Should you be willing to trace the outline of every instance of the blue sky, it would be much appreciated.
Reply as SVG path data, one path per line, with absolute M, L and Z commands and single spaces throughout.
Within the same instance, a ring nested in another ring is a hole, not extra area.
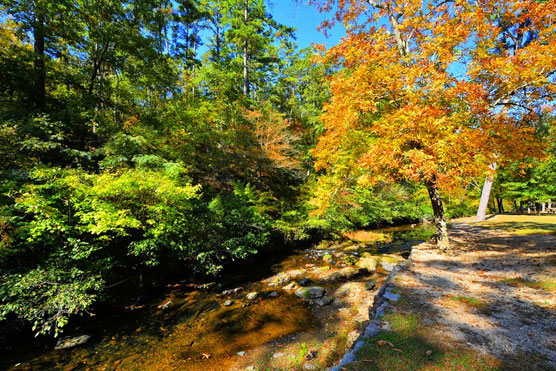
M 319 13 L 316 8 L 306 5 L 306 0 L 272 0 L 267 1 L 268 7 L 275 20 L 282 24 L 297 28 L 296 34 L 299 47 L 302 48 L 309 46 L 313 43 L 319 44 L 323 43 L 328 47 L 332 46 L 338 43 L 341 38 L 345 33 L 342 27 L 335 27 L 330 33 L 328 38 L 324 36 L 322 32 L 318 31 L 317 28 L 321 22 L 325 19 L 327 15 Z

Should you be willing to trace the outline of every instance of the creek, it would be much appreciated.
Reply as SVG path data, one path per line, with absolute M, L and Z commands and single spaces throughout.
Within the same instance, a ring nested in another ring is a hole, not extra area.
M 55 350 L 52 345 L 31 349 L 23 354 L 15 352 L 1 356 L 0 367 L 12 370 L 214 370 L 300 368 L 310 361 L 320 368 L 335 361 L 336 357 L 343 352 L 366 319 L 373 295 L 388 274 L 389 266 L 406 257 L 412 246 L 430 237 L 434 231 L 431 225 L 410 225 L 350 233 L 344 242 L 325 241 L 317 245 L 290 251 L 286 254 L 267 255 L 252 262 L 242 263 L 224 276 L 221 283 L 210 285 L 190 285 L 178 282 L 170 284 L 156 296 L 137 304 L 122 304 L 118 310 L 92 318 L 63 336 L 92 335 L 85 344 L 69 349 Z M 324 288 L 326 295 L 321 301 L 295 294 L 304 278 L 307 285 Z M 256 298 L 247 299 L 248 293 L 257 293 Z M 368 261 L 377 263 L 375 269 L 368 266 Z

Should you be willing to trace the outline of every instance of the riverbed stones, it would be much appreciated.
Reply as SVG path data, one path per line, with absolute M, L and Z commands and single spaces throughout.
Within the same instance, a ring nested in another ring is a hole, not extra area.
M 244 290 L 243 289 L 242 287 L 237 287 L 237 288 L 226 290 L 219 294 L 219 296 L 231 296 L 236 295 L 240 292 Z
M 284 353 L 276 352 L 278 353 L 274 353 L 273 356 L 273 358 L 277 359 L 278 358 L 282 358 L 284 355 Z
M 330 305 L 333 301 L 334 299 L 331 297 L 322 297 L 324 298 L 320 298 L 316 300 L 315 299 L 315 303 L 320 306 L 325 306 Z
M 226 300 L 228 301 L 225 301 L 223 305 L 227 307 L 233 305 L 234 303 L 234 301 L 230 300 Z
M 390 263 L 386 262 L 381 262 L 381 265 L 384 271 L 389 272 L 393 271 L 395 267 L 395 264 Z
M 350 280 L 356 278 L 362 274 L 360 270 L 356 268 L 352 267 L 346 267 L 339 270 L 332 270 L 324 272 L 317 273 L 315 277 L 323 284 Z
M 309 363 L 305 363 L 303 366 L 303 370 L 310 371 L 314 370 L 318 370 L 318 366 L 314 364 Z
M 209 282 L 211 283 L 200 284 L 196 286 L 196 289 L 204 291 L 208 291 L 214 287 L 215 287 L 219 284 L 216 282 Z
M 303 287 L 296 290 L 295 295 L 301 298 L 308 299 L 315 299 L 322 298 L 325 294 L 325 290 L 321 287 L 315 286 L 313 287 Z
M 275 292 L 271 292 L 268 296 L 268 297 L 273 298 L 275 298 L 279 296 L 279 293 L 274 291 Z
M 249 300 L 254 300 L 258 297 L 259 293 L 257 292 L 249 292 L 251 293 L 247 294 L 246 298 Z
M 83 344 L 87 342 L 91 337 L 90 335 L 79 335 L 81 336 L 71 337 L 66 337 L 59 339 L 55 347 L 56 350 L 67 349 L 69 349 Z
M 372 280 L 370 280 L 365 283 L 365 289 L 369 291 L 371 291 L 375 289 L 376 285 L 376 283 Z
M 302 277 L 307 273 L 307 269 L 297 269 L 295 270 L 291 270 L 284 272 L 282 272 L 265 280 L 266 283 L 270 285 L 270 284 L 285 285 L 292 281 Z
M 296 290 L 299 286 L 294 282 L 292 282 L 282 288 L 286 291 L 292 291 Z
M 312 282 L 313 281 L 309 278 L 304 278 L 299 281 L 299 285 L 303 287 L 305 287 L 309 286 Z
M 240 357 L 244 357 L 246 354 L 246 352 L 245 351 L 241 351 L 236 354 Z
M 368 253 L 364 253 L 361 258 L 357 261 L 357 265 L 362 268 L 365 268 L 372 272 L 376 270 L 377 267 L 380 260 L 380 258 L 372 255 Z

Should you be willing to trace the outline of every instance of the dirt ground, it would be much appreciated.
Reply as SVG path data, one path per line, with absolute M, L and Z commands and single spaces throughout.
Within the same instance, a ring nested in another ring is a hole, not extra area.
M 359 352 L 359 361 L 345 368 L 351 370 L 416 369 L 458 370 L 462 369 L 491 370 L 556 370 L 556 216 L 518 216 L 504 215 L 495 217 L 481 223 L 472 223 L 467 220 L 459 220 L 452 224 L 450 232 L 451 248 L 450 253 L 441 253 L 429 244 L 423 244 L 413 250 L 410 264 L 394 279 L 395 291 L 401 294 L 401 299 L 391 305 L 389 312 L 384 318 L 382 326 L 387 329 L 382 338 L 369 340 Z M 380 339 L 391 343 L 378 343 Z

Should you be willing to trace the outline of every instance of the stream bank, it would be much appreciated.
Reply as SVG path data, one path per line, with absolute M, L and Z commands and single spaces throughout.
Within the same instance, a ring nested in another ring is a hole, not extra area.
M 52 346 L 24 354 L 12 354 L 0 364 L 11 370 L 61 369 L 66 370 L 143 370 L 147 369 L 168 370 L 207 370 L 322 369 L 334 363 L 359 335 L 368 320 L 368 309 L 376 292 L 394 265 L 405 258 L 413 245 L 422 242 L 432 231 L 430 226 L 414 225 L 356 233 L 343 243 L 326 241 L 308 248 L 293 251 L 288 255 L 264 263 L 246 263 L 243 268 L 228 276 L 223 286 L 217 284 L 192 286 L 179 283 L 171 284 L 156 298 L 140 304 L 124 305 L 107 318 L 91 321 L 64 336 L 91 335 L 90 339 L 80 347 L 54 351 Z M 272 272 L 265 276 L 262 272 Z

